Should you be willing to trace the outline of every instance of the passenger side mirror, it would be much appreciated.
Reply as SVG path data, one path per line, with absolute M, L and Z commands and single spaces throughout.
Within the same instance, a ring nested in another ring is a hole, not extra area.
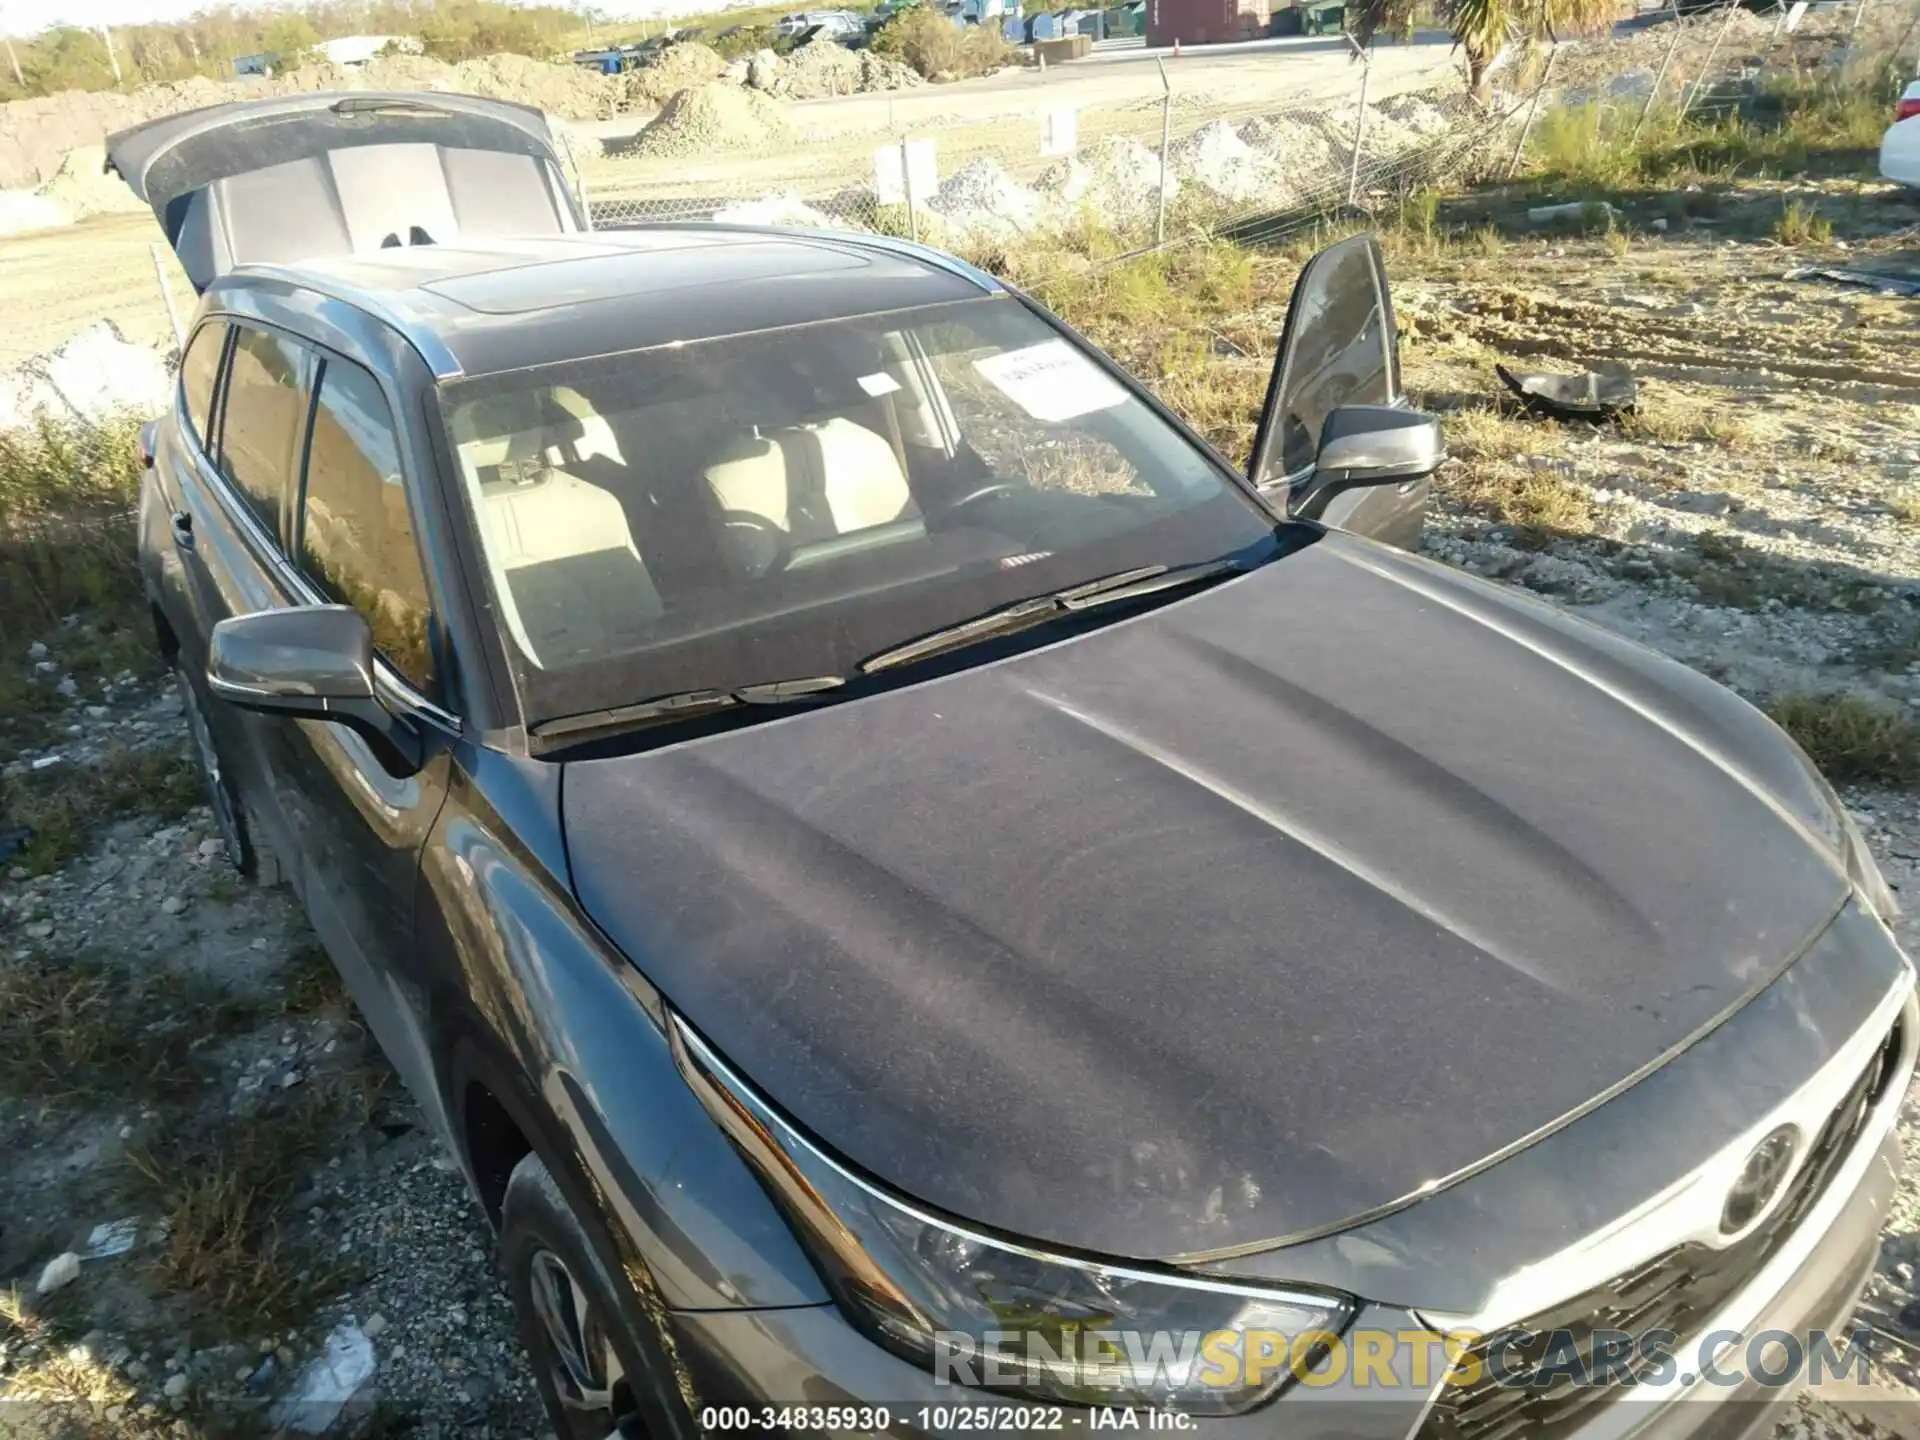
M 417 734 L 384 706 L 376 694 L 371 630 L 362 614 L 348 605 L 319 605 L 277 609 L 223 619 L 212 630 L 207 672 L 210 692 L 215 698 L 258 713 L 342 723 L 373 744 L 382 762 L 402 774 L 418 769 L 421 757 Z
M 1324 421 L 1313 473 L 1293 494 L 1289 510 L 1296 516 L 1319 519 L 1332 497 L 1355 488 L 1415 482 L 1429 477 L 1447 457 L 1440 422 L 1431 416 L 1397 406 L 1371 405 L 1345 405 L 1332 410 Z

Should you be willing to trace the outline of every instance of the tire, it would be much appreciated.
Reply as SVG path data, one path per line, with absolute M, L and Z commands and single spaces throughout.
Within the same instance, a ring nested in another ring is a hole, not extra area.
M 278 882 L 278 869 L 272 859 L 254 839 L 242 799 L 228 769 L 223 764 L 207 718 L 205 699 L 176 657 L 172 668 L 174 680 L 181 698 L 195 760 L 219 836 L 225 843 L 228 861 L 242 876 L 265 886 Z
M 585 1230 L 539 1156 L 529 1153 L 513 1169 L 503 1198 L 500 1249 L 520 1332 L 555 1434 L 565 1440 L 623 1440 L 655 1434 L 644 1413 L 658 1374 L 648 1361 L 654 1350 L 635 1334 Z

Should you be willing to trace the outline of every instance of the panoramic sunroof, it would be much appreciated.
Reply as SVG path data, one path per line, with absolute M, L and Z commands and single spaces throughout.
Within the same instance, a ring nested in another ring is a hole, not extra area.
M 809 275 L 862 267 L 869 263 L 863 256 L 825 247 L 776 242 L 701 239 L 650 250 L 644 262 L 644 279 L 636 283 L 636 264 L 629 254 L 591 256 L 552 264 L 518 267 L 430 282 L 421 288 L 481 313 L 510 315 L 694 287 L 780 277 L 801 281 Z

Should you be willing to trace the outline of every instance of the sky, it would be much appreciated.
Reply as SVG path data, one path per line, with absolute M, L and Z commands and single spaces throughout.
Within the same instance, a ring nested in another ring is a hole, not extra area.
M 36 33 L 57 23 L 96 26 L 183 19 L 197 9 L 205 8 L 205 0 L 0 0 L 0 28 L 9 34 L 22 35 Z
M 89 26 L 165 22 L 183 19 L 208 5 L 208 0 L 0 0 L 0 33 L 18 36 L 33 35 L 55 24 L 79 24 Z M 665 13 L 677 7 L 659 0 L 593 0 L 594 13 L 612 16 L 641 16 Z M 248 0 L 236 0 L 242 8 L 263 8 L 250 5 Z M 568 5 L 573 0 L 557 0 Z

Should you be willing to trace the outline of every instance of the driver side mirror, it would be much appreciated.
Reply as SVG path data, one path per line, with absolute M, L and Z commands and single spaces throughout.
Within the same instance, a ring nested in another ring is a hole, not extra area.
M 207 672 L 209 690 L 215 698 L 258 713 L 345 724 L 371 743 L 382 762 L 403 775 L 417 770 L 422 759 L 417 734 L 377 698 L 371 633 L 363 614 L 348 605 L 319 605 L 270 610 L 223 619 L 212 630 Z
M 1447 457 L 1440 423 L 1435 417 L 1400 407 L 1370 404 L 1341 406 L 1329 412 L 1323 424 L 1312 475 L 1295 490 L 1289 510 L 1296 516 L 1319 518 L 1332 498 L 1351 489 L 1392 484 L 1408 484 L 1429 477 Z

